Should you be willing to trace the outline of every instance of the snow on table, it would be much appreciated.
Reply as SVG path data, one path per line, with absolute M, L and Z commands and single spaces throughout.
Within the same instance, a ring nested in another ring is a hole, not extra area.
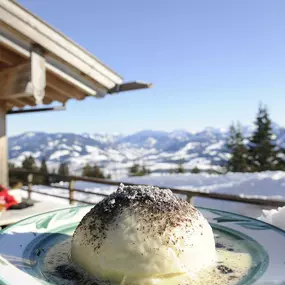
M 10 210 L 4 211 L 1 217 L 0 218 L 0 227 L 5 225 L 9 225 L 38 214 L 40 214 L 51 211 L 66 208 L 71 206 L 58 203 L 46 201 L 43 202 L 37 202 L 32 206 L 24 209 L 16 210 Z

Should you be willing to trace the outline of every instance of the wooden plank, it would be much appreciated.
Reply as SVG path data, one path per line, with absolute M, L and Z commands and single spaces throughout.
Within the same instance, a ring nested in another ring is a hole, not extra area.
M 42 50 L 38 47 L 34 47 L 31 53 L 31 61 L 23 64 L 18 65 L 12 68 L 8 68 L 0 72 L 0 82 L 5 82 L 0 87 L 0 100 L 5 100 L 17 107 L 21 108 L 25 106 L 25 105 L 34 106 L 37 104 L 41 104 L 44 97 L 45 91 L 46 80 L 45 71 L 45 61 Z M 30 98 L 32 96 L 35 98 Z M 20 103 L 24 103 L 23 105 Z
M 13 105 L 13 106 L 18 108 L 22 108 L 26 106 L 26 103 L 23 102 L 18 99 L 10 99 L 6 101 L 8 102 L 8 103 Z M 0 102 L 1 104 L 1 100 Z
M 10 39 L 9 39 L 2 34 L 0 34 L 0 42 L 2 46 L 4 46 L 13 52 L 17 53 L 17 54 L 26 59 L 30 58 L 30 50 L 27 48 L 25 48 L 17 43 L 14 42 Z M 2 24 L 1 27 L 2 31 L 3 29 Z
M 86 80 L 83 74 L 79 72 L 75 69 L 71 69 L 66 66 L 60 61 L 49 55 L 46 56 L 47 61 L 46 66 L 47 70 L 49 71 L 57 77 L 61 78 L 63 81 L 67 82 L 82 92 L 91 96 L 96 96 L 98 92 L 100 96 L 105 95 L 107 93 L 107 89 L 96 83 L 94 83 L 94 81 L 90 79 Z
M 47 196 L 59 198 L 66 200 L 69 200 L 69 197 L 59 196 L 61 195 L 52 194 L 36 190 L 34 190 L 31 192 Z M 74 202 L 78 202 L 91 205 L 93 205 L 96 203 L 85 201 L 87 200 L 73 199 Z M 27 191 L 26 189 L 22 189 L 22 190 Z M 1 219 L 0 221 L 1 223 Z
M 33 46 L 31 53 L 31 80 L 33 92 L 33 95 L 37 104 L 42 104 L 44 96 L 45 96 L 46 78 L 46 73 L 45 60 L 44 53 L 42 48 L 38 46 Z
M 19 101 L 26 105 L 33 107 L 37 105 L 37 104 L 33 96 L 29 97 L 23 98 L 18 98 L 18 102 Z
M 93 96 L 103 97 L 107 93 L 107 89 L 105 88 L 96 81 L 85 75 L 75 68 L 73 69 L 64 62 L 54 56 L 50 54 L 46 54 L 46 69 L 54 74 L 55 76 L 60 78 L 84 93 Z M 22 57 L 27 59 L 30 58 L 30 52 L 25 43 L 20 43 L 23 45 L 21 46 L 18 45 L 10 39 L 5 38 L 4 36 L 0 35 L 0 42 L 4 45 L 9 49 L 14 51 Z M 24 45 L 26 48 L 23 48 Z M 10 37 L 13 35 L 9 35 Z
M 69 181 L 69 202 L 70 204 L 74 204 L 75 195 L 74 188 L 75 181 L 74 180 L 70 180 L 72 181 Z
M 45 94 L 45 96 L 44 100 L 48 98 L 49 99 L 53 101 L 57 101 L 61 103 L 66 103 L 69 98 L 58 92 L 51 88 L 52 87 L 47 86 L 46 89 Z
M 81 193 L 94 195 L 106 197 L 108 196 L 107 194 L 96 191 L 83 190 L 81 189 L 73 188 L 75 192 Z M 61 186 L 46 184 L 42 184 L 42 185 L 52 188 L 64 190 L 69 191 L 69 188 L 64 188 L 66 187 Z
M 117 85 L 113 88 L 108 91 L 109 94 L 113 94 L 116 93 L 129 91 L 138 90 L 149 88 L 151 88 L 153 85 L 150 83 L 148 83 L 135 81 L 133 82 L 129 82 L 118 85 Z
M 215 193 L 211 192 L 209 193 L 183 189 L 173 188 L 168 187 L 170 190 L 177 194 L 186 195 L 184 196 L 200 197 L 228 201 L 243 203 L 276 207 L 280 207 L 285 206 L 285 200 L 273 199 L 265 199 L 250 197 L 241 197 L 237 195 L 228 194 L 222 193 Z M 54 174 L 49 174 L 48 177 L 55 177 L 61 181 L 68 181 L 72 180 L 79 181 L 83 181 L 95 183 L 112 186 L 117 186 L 121 183 L 128 185 L 139 185 L 139 184 L 120 181 L 115 181 L 96 178 L 83 177 L 79 176 L 65 176 Z M 24 170 L 20 169 L 14 169 L 10 171 L 13 173 L 26 173 L 28 172 Z M 36 171 L 30 171 L 27 173 L 33 173 L 41 176 L 43 175 Z M 163 189 L 164 187 L 153 185 L 154 186 L 159 187 Z M 67 189 L 62 187 L 53 187 L 56 188 L 60 188 Z M 92 194 L 91 192 L 87 194 Z
M 281 207 L 285 206 L 285 201 L 283 200 L 264 199 L 256 198 L 249 198 L 241 197 L 234 195 L 229 195 L 221 193 L 209 193 L 195 192 L 195 195 L 193 195 L 191 200 L 188 200 L 188 202 L 193 203 L 193 200 L 194 196 L 220 200 L 233 202 L 244 203 L 263 206 L 277 207 Z M 54 194 L 50 194 L 46 192 L 37 191 L 33 190 L 34 193 L 37 193 L 49 196 L 61 198 L 68 200 L 69 200 L 69 196 L 63 197 L 65 196 L 61 196 Z M 174 189 L 176 188 L 167 188 L 169 189 L 175 194 L 182 194 L 181 191 L 183 191 L 185 196 L 187 196 L 188 192 L 193 193 L 193 191 Z M 104 196 L 106 195 L 102 194 L 90 191 L 86 191 L 77 189 L 74 189 L 75 192 L 80 192 L 97 196 Z M 68 190 L 67 188 L 56 186 L 46 185 L 52 188 L 56 188 L 61 189 Z M 73 199 L 73 201 L 81 202 L 85 203 L 89 203 L 88 201 Z M 123 183 L 126 185 L 137 185 L 139 184 L 133 183 Z M 205 195 L 200 195 L 203 194 Z
M 43 103 L 44 105 L 48 105 L 52 104 L 54 100 L 48 97 L 47 96 L 46 94 L 45 97 L 43 99 Z
M 11 66 L 23 63 L 27 60 L 25 58 L 16 53 L 11 51 L 12 50 L 8 49 L 2 45 L 2 43 L 1 42 L 0 49 L 0 61 L 5 63 Z
M 53 102 L 53 101 L 57 101 L 61 103 L 66 103 L 66 102 L 69 98 L 57 92 L 53 89 L 51 87 L 47 86 L 46 88 L 44 100 L 44 104 L 49 104 Z
M 47 72 L 46 78 L 47 82 L 47 86 L 51 87 L 53 89 L 64 96 L 70 98 L 74 98 L 78 100 L 81 100 L 85 98 L 86 96 L 83 92 L 72 86 L 67 82 L 57 77 L 52 73 L 51 72 Z
M 33 183 L 32 185 L 33 179 L 33 174 L 28 174 L 27 179 L 28 185 L 28 189 L 27 187 L 28 191 L 28 199 L 31 199 L 32 193 Z
M 5 104 L 1 104 L 0 107 L 0 184 L 6 186 L 8 186 L 8 141 L 6 131 L 6 108 Z
M 32 95 L 31 88 L 29 83 L 31 79 L 31 67 L 29 63 L 25 63 L 14 67 L 5 69 L 0 72 L 0 83 L 4 82 L 0 86 L 0 100 L 14 99 L 21 97 L 28 97 Z
M 1 96 L 0 94 L 0 101 L 12 101 L 10 100 L 14 101 L 14 99 L 19 101 L 19 99 L 24 98 L 32 97 L 32 94 L 23 92 L 24 93 L 18 93 L 7 95 L 5 95 Z M 1 92 L 1 88 L 0 90 Z
M 6 102 L 3 103 L 6 105 L 6 109 L 9 110 L 10 110 L 14 107 L 13 104 L 6 101 Z

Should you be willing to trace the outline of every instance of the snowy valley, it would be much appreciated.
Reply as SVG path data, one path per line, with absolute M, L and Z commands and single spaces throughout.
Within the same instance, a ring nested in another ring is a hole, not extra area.
M 20 165 L 26 156 L 32 155 L 39 164 L 42 157 L 47 158 L 49 169 L 57 169 L 60 162 L 68 162 L 71 171 L 76 174 L 80 174 L 82 169 L 86 163 L 95 164 L 103 168 L 106 174 L 112 174 L 112 177 L 119 177 L 126 176 L 128 170 L 134 163 L 138 163 L 147 167 L 154 173 L 159 173 L 168 172 L 172 169 L 176 169 L 178 164 L 182 163 L 185 170 L 190 170 L 197 166 L 200 170 L 208 170 L 210 169 L 219 171 L 226 162 L 229 157 L 225 144 L 228 133 L 225 129 L 207 128 L 199 132 L 191 133 L 183 130 L 179 130 L 171 132 L 155 131 L 150 131 L 146 130 L 129 135 L 91 134 L 53 133 L 30 132 L 15 136 L 9 137 L 9 156 L 10 162 Z M 273 129 L 276 139 L 277 144 L 285 147 L 285 129 L 273 123 Z M 252 130 L 250 127 L 244 127 L 243 132 L 245 137 L 249 136 Z

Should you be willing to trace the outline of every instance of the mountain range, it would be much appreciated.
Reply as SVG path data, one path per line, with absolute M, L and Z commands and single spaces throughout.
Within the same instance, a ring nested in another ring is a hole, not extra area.
M 228 136 L 228 131 L 216 128 L 207 128 L 199 132 L 193 133 L 183 130 L 178 130 L 171 132 L 147 130 L 128 135 L 117 134 L 113 135 L 109 134 L 88 134 L 29 132 L 14 136 L 9 138 L 9 160 L 19 166 L 27 155 L 31 155 L 35 158 L 38 164 L 44 156 L 47 160 L 49 169 L 56 169 L 60 163 L 65 161 L 69 163 L 71 172 L 79 174 L 86 163 L 92 164 L 96 164 L 103 168 L 106 174 L 112 174 L 112 177 L 125 175 L 134 163 L 138 163 L 147 167 L 153 172 L 163 172 L 177 168 L 178 163 L 182 163 L 185 169 L 189 170 L 197 167 L 202 170 L 209 170 L 207 169 L 219 170 L 226 162 L 230 155 L 225 147 L 225 143 Z M 285 147 L 285 129 L 276 124 L 272 124 L 273 130 L 278 145 Z M 252 127 L 243 127 L 243 132 L 246 137 L 250 135 L 252 131 Z

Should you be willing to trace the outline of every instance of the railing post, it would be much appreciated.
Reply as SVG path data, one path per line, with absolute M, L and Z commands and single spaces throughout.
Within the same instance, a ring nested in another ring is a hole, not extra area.
M 33 174 L 28 174 L 27 178 L 28 184 L 28 199 L 31 199 L 32 189 L 33 183 L 32 185 L 33 179 Z
M 75 194 L 74 187 L 75 182 L 74 180 L 70 180 L 69 183 L 69 200 L 70 204 L 74 204 L 74 192 Z
M 193 205 L 194 201 L 194 196 L 190 195 L 192 194 L 187 194 L 187 198 L 186 198 L 189 203 Z

